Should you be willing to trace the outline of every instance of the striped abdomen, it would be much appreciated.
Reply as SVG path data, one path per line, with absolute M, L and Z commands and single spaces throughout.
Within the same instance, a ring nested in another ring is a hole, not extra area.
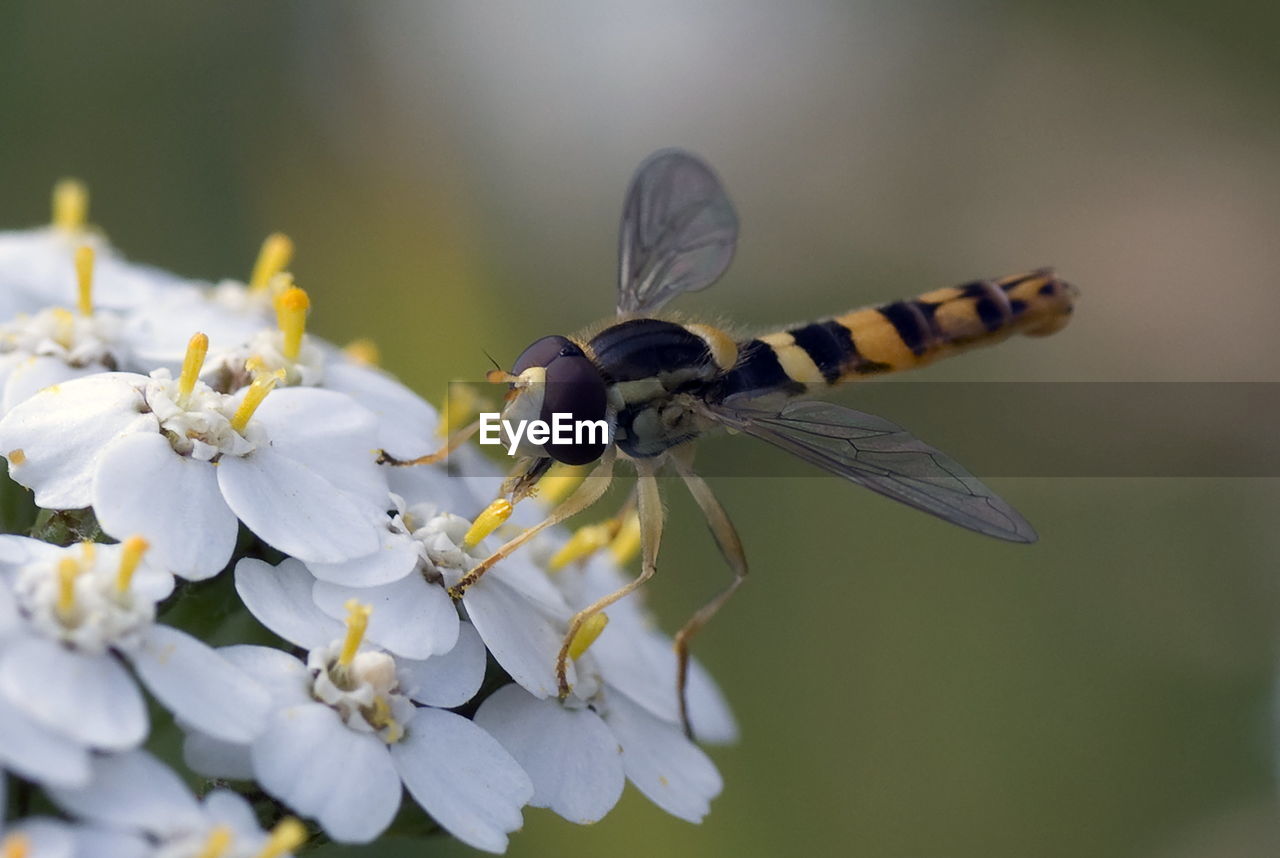
M 1064 327 L 1071 315 L 1076 290 L 1046 269 L 1036 272 L 938 290 L 909 299 L 864 309 L 756 338 L 740 346 L 739 361 L 723 381 L 722 396 L 776 392 L 799 394 L 813 387 L 838 384 L 858 377 L 914 368 L 971 347 L 998 342 L 1016 332 L 1036 336 L 1050 334 Z

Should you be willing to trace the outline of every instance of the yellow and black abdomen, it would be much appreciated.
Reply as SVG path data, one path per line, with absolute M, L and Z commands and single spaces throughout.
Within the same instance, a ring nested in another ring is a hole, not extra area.
M 970 348 L 998 342 L 1017 332 L 1035 336 L 1051 334 L 1066 325 L 1072 311 L 1075 289 L 1046 270 L 937 290 L 914 298 L 867 308 L 759 337 L 740 345 L 738 364 L 722 379 L 721 396 L 778 394 L 797 395 L 816 387 L 829 386 L 865 376 L 920 367 L 942 357 Z

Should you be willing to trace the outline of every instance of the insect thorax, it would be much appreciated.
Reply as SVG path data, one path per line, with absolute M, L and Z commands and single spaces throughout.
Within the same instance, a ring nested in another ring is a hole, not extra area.
M 611 403 L 617 410 L 616 443 L 624 453 L 637 458 L 651 457 L 701 434 L 706 428 L 691 405 L 708 383 L 723 372 L 706 337 L 682 325 L 658 319 L 643 318 L 628 320 L 608 327 L 591 339 L 590 348 L 595 361 L 608 385 Z

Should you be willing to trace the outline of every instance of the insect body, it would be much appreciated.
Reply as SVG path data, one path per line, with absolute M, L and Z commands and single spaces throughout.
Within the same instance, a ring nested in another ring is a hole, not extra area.
M 597 463 L 590 477 L 540 524 L 521 533 L 468 573 L 454 589 L 457 596 L 489 568 L 541 530 L 578 512 L 602 496 L 618 456 L 631 461 L 638 475 L 634 496 L 642 530 L 642 572 L 630 584 L 579 612 L 571 622 L 557 665 L 562 697 L 569 692 L 564 669 L 571 643 L 584 622 L 653 576 L 663 522 L 656 475 L 670 466 L 692 492 L 734 574 L 733 583 L 686 624 L 676 637 L 681 710 L 689 641 L 744 579 L 747 566 L 741 543 L 725 511 L 692 467 L 693 441 L 722 428 L 764 440 L 838 476 L 977 532 L 1013 542 L 1034 542 L 1036 533 L 1021 516 L 954 461 L 887 420 L 840 406 L 801 398 L 851 380 L 916 367 L 970 347 L 997 342 L 1016 332 L 1039 336 L 1059 330 L 1070 318 L 1076 290 L 1046 270 L 953 287 L 744 340 L 707 325 L 678 323 L 655 316 L 672 297 L 712 285 L 728 266 L 736 243 L 737 217 L 716 176 L 702 161 L 687 153 L 669 149 L 651 156 L 638 170 L 627 193 L 621 226 L 617 321 L 588 337 L 547 336 L 527 347 L 508 372 L 490 375 L 512 386 L 505 416 L 524 417 L 567 413 L 580 420 L 608 419 L 615 429 L 612 441 L 586 444 L 526 444 L 498 502 L 506 507 L 530 494 L 554 460 L 574 464 Z

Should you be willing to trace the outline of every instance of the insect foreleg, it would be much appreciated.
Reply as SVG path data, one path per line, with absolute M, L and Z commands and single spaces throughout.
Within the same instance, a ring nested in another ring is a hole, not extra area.
M 686 697 L 688 668 L 690 655 L 690 641 L 714 616 L 746 579 L 748 566 L 742 543 L 727 513 L 705 481 L 692 470 L 693 445 L 688 444 L 671 451 L 670 459 L 703 513 L 717 545 L 733 573 L 733 578 L 727 587 L 695 612 L 674 637 L 674 645 L 677 656 L 677 697 L 682 724 L 687 735 L 693 738 Z
M 477 420 L 454 433 L 446 439 L 445 444 L 438 450 L 432 453 L 409 460 L 403 460 L 393 457 L 384 450 L 378 450 L 377 464 L 386 464 L 398 467 L 405 467 L 440 463 L 446 459 L 449 454 L 473 437 L 480 428 L 480 421 Z
M 585 623 L 619 600 L 633 592 L 650 579 L 656 571 L 656 562 L 663 529 L 664 516 L 657 478 L 657 463 L 649 459 L 636 459 L 635 463 L 637 474 L 636 493 L 641 534 L 642 569 L 639 575 L 621 588 L 597 600 L 573 616 L 570 623 L 557 658 L 556 671 L 560 699 L 568 696 L 571 690 L 567 680 L 567 664 L 572 644 Z
M 450 596 L 457 599 L 491 567 L 508 556 L 543 530 L 559 523 L 592 505 L 604 494 L 612 479 L 617 454 L 616 447 L 611 444 L 592 471 L 573 492 L 570 496 L 553 509 L 545 519 L 515 536 L 470 570 L 449 591 Z

